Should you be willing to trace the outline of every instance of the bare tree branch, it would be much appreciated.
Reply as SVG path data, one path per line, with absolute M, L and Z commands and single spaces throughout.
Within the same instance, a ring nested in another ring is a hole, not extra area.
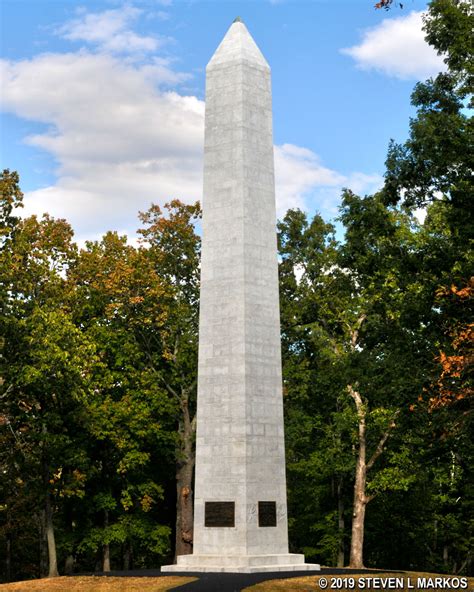
M 352 350 L 355 350 L 358 340 L 361 326 L 368 316 L 364 313 L 359 316 L 356 322 L 356 326 L 355 328 L 349 327 L 351 339 L 351 346 Z
M 378 458 L 382 453 L 384 449 L 384 446 L 390 435 L 392 430 L 396 427 L 395 419 L 399 414 L 401 410 L 397 410 L 394 415 L 387 429 L 383 434 L 372 456 L 368 462 L 366 466 L 367 471 L 370 470 Z
M 348 392 L 355 402 L 356 407 L 359 418 L 360 419 L 364 419 L 365 421 L 365 412 L 363 403 L 362 398 L 359 392 L 354 389 L 352 385 L 347 385 L 347 390 Z
M 10 384 L 6 389 L 2 395 L 0 395 L 0 400 L 4 399 L 13 389 L 13 384 Z

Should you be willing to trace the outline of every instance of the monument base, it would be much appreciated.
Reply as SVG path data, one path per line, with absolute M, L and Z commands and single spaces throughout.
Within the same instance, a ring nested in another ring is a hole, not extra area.
M 304 563 L 304 554 L 269 554 L 267 555 L 183 555 L 177 557 L 177 564 L 162 566 L 160 570 L 164 573 L 173 572 L 192 572 L 245 573 L 276 572 L 279 571 L 287 572 L 294 571 L 320 571 L 320 564 L 310 564 Z

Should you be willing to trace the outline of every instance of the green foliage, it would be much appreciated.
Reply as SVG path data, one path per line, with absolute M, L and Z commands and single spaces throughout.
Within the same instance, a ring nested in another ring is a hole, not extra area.
M 285 379 L 290 492 L 289 499 L 294 512 L 305 518 L 292 523 L 292 540 L 302 540 L 301 550 L 311 541 L 320 561 L 334 561 L 346 534 L 337 530 L 334 516 L 339 503 L 342 507 L 340 518 L 347 521 L 351 505 L 350 495 L 356 460 L 358 420 L 354 404 L 347 393 L 347 385 L 357 385 L 364 398 L 367 420 L 368 460 L 375 451 L 377 444 L 393 419 L 396 407 L 408 413 L 409 403 L 417 398 L 423 384 L 422 376 L 417 380 L 419 364 L 426 360 L 427 353 L 422 339 L 414 344 L 413 302 L 420 297 L 419 279 L 410 275 L 410 270 L 415 269 L 419 227 L 410 215 L 394 208 L 387 209 L 380 196 L 360 198 L 346 191 L 340 216 L 346 228 L 345 242 L 339 246 L 333 239 L 331 227 L 323 225 L 317 215 L 311 224 L 301 212 L 289 212 L 280 226 L 282 311 L 284 342 L 284 375 Z M 397 490 L 407 490 L 413 481 L 413 468 L 408 451 L 400 441 L 390 453 L 378 460 L 367 486 L 367 495 L 384 495 Z M 312 488 L 312 495 L 305 493 L 304 510 L 301 502 L 304 481 Z M 301 276 L 297 280 L 295 267 Z
M 278 226 L 281 317 L 290 539 L 292 548 L 323 564 L 341 563 L 348 548 L 361 419 L 350 393 L 357 389 L 365 418 L 368 472 L 365 494 L 370 500 L 366 518 L 365 555 L 368 566 L 464 573 L 470 569 L 474 536 L 472 397 L 467 397 L 471 359 L 467 343 L 472 313 L 472 201 L 473 126 L 468 107 L 473 87 L 472 9 L 462 0 L 432 0 L 425 20 L 427 39 L 444 57 L 449 71 L 416 86 L 411 99 L 416 111 L 406 143 L 389 146 L 385 187 L 379 194 L 361 197 L 344 190 L 340 215 L 345 239 L 337 243 L 333 227 L 321 218 L 290 209 Z M 152 567 L 170 559 L 170 540 L 175 520 L 176 480 L 192 475 L 196 385 L 200 239 L 193 226 L 200 216 L 199 204 L 186 205 L 176 200 L 141 214 L 140 246 L 131 245 L 114 231 L 78 250 L 68 223 L 48 216 L 20 218 L 22 199 L 18 174 L 5 169 L 1 175 L 0 248 L 0 554 L 10 548 L 12 578 L 36 577 L 44 572 L 44 539 L 46 500 L 51 502 L 60 565 L 72 556 L 78 570 L 100 569 L 103 549 L 109 547 L 113 566 Z M 422 225 L 414 216 L 417 206 L 427 209 Z M 455 357 L 461 366 L 458 374 L 446 370 Z
M 176 432 L 178 403 L 159 380 L 178 370 L 169 356 L 171 329 L 174 325 L 190 336 L 197 321 L 197 286 L 193 287 L 192 309 L 186 310 L 186 298 L 176 298 L 180 292 L 189 297 L 188 276 L 197 277 L 197 256 L 190 253 L 200 245 L 188 227 L 198 209 L 173 203 L 176 218 L 152 247 L 133 248 L 114 232 L 107 233 L 100 242 L 88 243 L 80 253 L 72 241 L 72 231 L 66 222 L 48 217 L 19 219 L 11 213 L 21 200 L 17 175 L 4 173 L 3 181 L 4 215 L 12 224 L 6 229 L 1 262 L 3 301 L 2 416 L 9 431 L 2 435 L 1 463 L 8 481 L 1 487 L 5 520 L 0 526 L 3 536 L 25 542 L 24 532 L 18 533 L 14 513 L 23 506 L 14 500 L 19 495 L 36 507 L 36 519 L 41 525 L 44 496 L 52 495 L 54 523 L 59 554 L 71 554 L 86 568 L 95 552 L 108 543 L 113 547 L 113 561 L 120 561 L 116 554 L 117 545 L 126 545 L 138 564 L 151 558 L 163 558 L 168 552 L 172 518 L 162 513 L 165 504 L 169 507 L 169 485 L 172 481 L 179 437 Z M 171 265 L 182 247 L 186 272 L 177 283 Z M 190 368 L 193 360 L 190 346 L 179 348 L 179 354 Z M 188 380 L 181 367 L 180 382 Z M 173 232 L 174 222 L 180 231 Z
M 20 218 L 14 214 L 16 209 L 23 207 L 23 195 L 19 186 L 19 176 L 17 172 L 10 172 L 9 169 L 4 169 L 0 176 L 0 190 L 1 194 L 0 219 L 0 245 L 3 249 L 7 240 L 13 233 L 16 226 L 19 222 Z
M 373 498 L 367 516 L 367 557 L 376 566 L 421 567 L 445 571 L 467 569 L 473 530 L 467 517 L 473 498 L 465 489 L 473 476 L 463 472 L 459 486 L 450 478 L 454 499 L 443 484 L 453 472 L 448 461 L 451 454 L 457 467 L 470 465 L 471 447 L 464 444 L 472 424 L 468 399 L 463 395 L 456 407 L 429 411 L 426 399 L 438 372 L 436 361 L 440 350 L 468 356 L 467 350 L 454 350 L 449 337 L 468 335 L 469 281 L 472 264 L 472 121 L 466 108 L 472 86 L 472 12 L 466 2 L 432 1 L 425 22 L 428 41 L 445 56 L 449 71 L 416 86 L 412 98 L 418 114 L 410 123 L 410 137 L 404 145 L 390 144 L 385 187 L 378 195 L 362 197 L 344 191 L 340 218 L 345 228 L 345 240 L 339 245 L 331 242 L 329 228 L 324 232 L 318 215 L 311 223 L 302 212 L 289 212 L 279 227 L 281 260 L 280 271 L 287 434 L 290 511 L 305 518 L 293 520 L 289 528 L 297 549 L 309 549 L 316 560 L 332 562 L 341 550 L 335 515 L 339 506 L 338 520 L 348 523 L 357 439 L 357 417 L 344 385 L 353 385 L 362 395 L 367 424 L 368 460 L 398 409 L 397 424 L 369 473 L 365 493 Z M 386 529 L 391 511 L 404 526 L 407 536 L 390 526 L 391 539 L 413 550 L 411 556 L 388 547 Z M 428 209 L 423 225 L 413 217 L 416 206 Z M 422 515 L 430 535 L 412 525 Z M 403 513 L 404 497 L 409 501 L 405 518 Z M 469 361 L 464 357 L 464 372 L 468 372 Z M 438 469 L 443 476 L 440 483 L 435 475 Z M 387 525 L 378 533 L 377 522 Z M 415 546 L 425 551 L 416 555 Z M 465 541 L 458 535 L 464 529 Z
M 408 140 L 402 145 L 392 142 L 388 150 L 386 179 L 384 194 L 387 203 L 395 203 L 401 200 L 409 206 L 414 205 L 423 206 L 439 199 L 447 204 L 447 219 L 455 244 L 462 248 L 467 240 L 472 240 L 472 180 L 474 156 L 474 134 L 473 121 L 468 108 L 468 98 L 472 101 L 474 52 L 472 34 L 474 16 L 468 2 L 448 0 L 433 0 L 425 20 L 426 38 L 444 58 L 449 70 L 416 86 L 412 96 L 412 103 L 417 109 L 417 116 L 410 121 L 410 134 Z
M 470 3 L 464 0 L 432 0 L 429 11 L 425 18 L 426 40 L 443 56 L 451 75 L 458 77 L 462 94 L 466 96 L 473 91 L 474 79 L 474 67 L 473 63 L 474 43 L 472 32 L 474 24 L 474 17 Z

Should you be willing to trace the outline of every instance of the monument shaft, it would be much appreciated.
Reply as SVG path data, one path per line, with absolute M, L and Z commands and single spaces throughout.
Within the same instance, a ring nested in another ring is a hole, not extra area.
M 178 557 L 178 565 L 164 567 L 162 571 L 266 571 L 319 569 L 317 565 L 305 565 L 303 555 L 288 554 L 288 541 L 278 279 L 274 178 L 270 68 L 242 22 L 234 22 L 209 63 L 206 72 L 206 95 L 199 351 L 193 554 Z
M 204 166 L 203 228 L 199 352 L 194 541 L 194 554 L 218 554 L 224 551 L 234 554 L 288 553 L 286 506 L 285 457 L 283 424 L 281 358 L 273 155 L 270 69 L 242 22 L 233 24 L 228 34 L 207 67 Z M 235 528 L 205 528 L 205 503 L 212 500 L 235 502 Z M 274 501 L 277 516 L 276 527 L 258 527 L 258 503 L 262 501 Z

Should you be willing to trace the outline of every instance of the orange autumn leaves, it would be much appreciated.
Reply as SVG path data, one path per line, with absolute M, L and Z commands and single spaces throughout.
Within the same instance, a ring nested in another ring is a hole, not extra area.
M 452 340 L 450 353 L 441 350 L 437 360 L 442 368 L 438 378 L 431 387 L 435 394 L 429 400 L 430 410 L 451 405 L 459 401 L 471 398 L 474 393 L 472 386 L 472 369 L 474 358 L 474 323 L 461 323 L 450 332 Z M 466 308 L 471 304 L 474 291 L 474 276 L 465 285 L 460 287 L 452 284 L 449 288 L 443 287 L 438 290 L 437 297 L 445 299 L 451 299 L 455 306 Z

